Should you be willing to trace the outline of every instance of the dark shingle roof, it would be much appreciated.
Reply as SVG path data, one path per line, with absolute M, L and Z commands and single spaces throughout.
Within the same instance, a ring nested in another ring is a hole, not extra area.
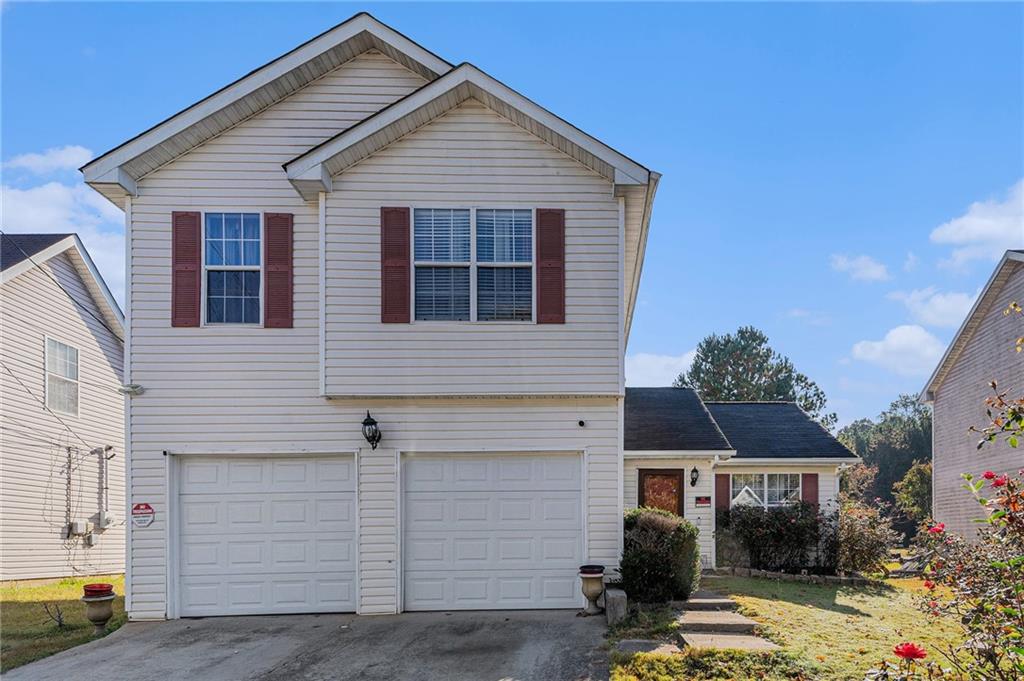
M 56 234 L 12 234 L 4 233 L 0 242 L 0 271 L 5 270 L 21 262 L 71 235 L 70 233 Z
M 687 388 L 626 388 L 624 412 L 624 445 L 626 450 L 732 450 L 729 442 L 715 423 L 695 392 Z
M 706 406 L 719 426 L 736 450 L 735 458 L 796 458 L 855 457 L 851 452 L 819 424 L 792 402 L 707 402 Z

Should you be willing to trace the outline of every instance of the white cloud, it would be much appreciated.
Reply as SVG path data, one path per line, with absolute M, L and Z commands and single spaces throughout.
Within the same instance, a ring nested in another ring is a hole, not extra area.
M 933 243 L 949 245 L 954 248 L 945 264 L 959 269 L 973 260 L 996 261 L 1007 249 L 1024 247 L 1024 178 L 1010 188 L 1004 202 L 992 199 L 972 203 L 964 214 L 937 227 L 931 233 L 930 238 Z
M 8 168 L 25 170 L 38 175 L 45 175 L 60 171 L 75 170 L 92 159 L 92 151 L 79 145 L 66 145 L 68 146 L 51 148 L 41 153 L 29 153 L 16 156 L 7 161 L 4 165 Z
M 830 259 L 830 263 L 833 270 L 849 274 L 852 279 L 863 281 L 881 281 L 889 279 L 890 275 L 885 265 L 867 255 L 849 256 L 842 254 L 833 254 Z
M 670 386 L 678 375 L 688 370 L 695 356 L 695 349 L 678 356 L 643 353 L 628 355 L 625 359 L 625 378 L 627 386 L 648 387 Z
M 124 255 L 123 212 L 93 190 L 81 183 L 70 185 L 57 182 L 48 183 L 23 189 L 4 185 L 1 189 L 3 230 L 12 233 L 53 233 L 74 232 L 78 234 L 114 296 L 121 302 L 124 298 Z
M 917 255 L 912 252 L 908 252 L 904 261 L 903 266 L 903 270 L 907 272 L 914 271 L 917 267 L 919 263 L 919 259 Z
M 956 328 L 964 321 L 977 296 L 961 292 L 938 292 L 934 286 L 907 292 L 898 290 L 887 295 L 889 299 L 901 302 L 906 306 L 913 320 L 923 325 Z
M 865 340 L 857 342 L 852 349 L 853 358 L 879 366 L 902 376 L 915 377 L 927 377 L 933 370 L 944 352 L 944 346 L 941 341 L 919 325 L 903 325 L 894 328 L 887 332 L 883 339 L 877 341 Z

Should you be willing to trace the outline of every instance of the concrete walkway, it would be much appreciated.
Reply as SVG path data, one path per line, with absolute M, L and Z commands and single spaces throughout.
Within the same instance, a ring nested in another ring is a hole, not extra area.
M 154 623 L 130 623 L 107 637 L 5 673 L 3 681 L 176 681 L 355 681 L 401 680 L 488 681 L 604 681 L 607 677 L 607 654 L 601 649 L 606 628 L 603 617 L 577 617 L 574 610 L 432 613 L 409 613 L 395 616 L 309 615 L 188 619 Z
M 692 596 L 690 600 L 681 603 L 682 612 L 677 619 L 678 627 L 677 634 L 682 645 L 698 648 L 725 649 L 735 649 L 749 651 L 776 650 L 779 646 L 756 635 L 757 622 L 736 612 L 737 605 L 735 601 L 715 592 L 707 591 L 699 591 Z

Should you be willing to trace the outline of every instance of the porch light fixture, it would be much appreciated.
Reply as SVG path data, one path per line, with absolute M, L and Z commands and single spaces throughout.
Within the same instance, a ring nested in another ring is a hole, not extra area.
M 696 486 L 699 479 L 699 472 L 697 467 L 693 467 L 690 472 L 690 482 L 691 486 Z
M 374 451 L 381 439 L 381 433 L 376 420 L 371 417 L 369 411 L 367 411 L 367 415 L 362 424 L 362 432 L 365 438 L 370 445 Z

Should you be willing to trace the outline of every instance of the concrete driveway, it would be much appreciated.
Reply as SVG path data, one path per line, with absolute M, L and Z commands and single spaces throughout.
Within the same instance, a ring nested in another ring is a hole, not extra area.
M 607 678 L 607 656 L 601 648 L 605 626 L 604 617 L 577 618 L 575 611 L 412 613 L 393 616 L 313 615 L 206 618 L 153 623 L 131 623 L 104 638 L 5 673 L 5 681 L 67 681 L 170 681 L 183 678 L 189 681 L 283 681 L 408 680 L 479 681 L 601 681 Z

